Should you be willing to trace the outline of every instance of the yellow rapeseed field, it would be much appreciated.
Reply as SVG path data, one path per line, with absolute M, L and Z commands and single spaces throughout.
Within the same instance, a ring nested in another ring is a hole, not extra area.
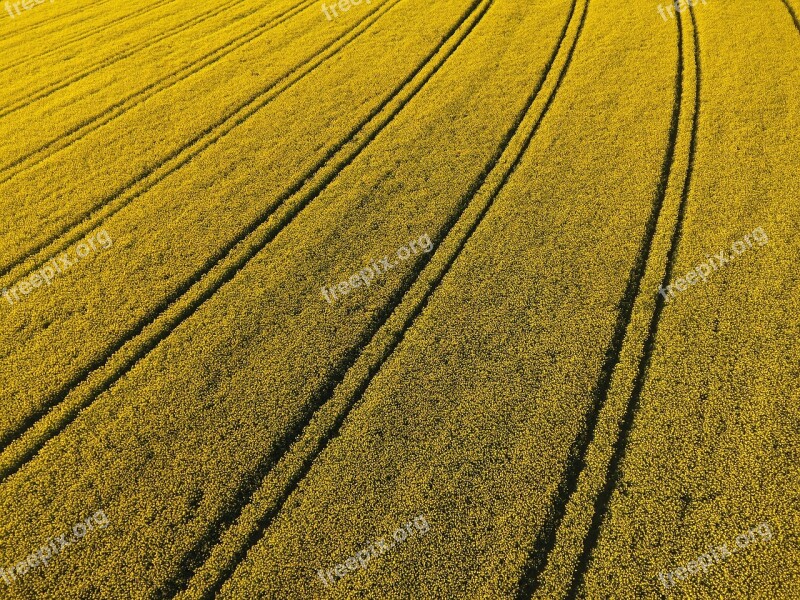
M 133 600 L 369 599 L 416 600 L 716 598 L 790 600 L 800 597 L 800 8 L 799 0 L 437 0 L 128 0 L 8 0 L 0 12 L 0 599 Z

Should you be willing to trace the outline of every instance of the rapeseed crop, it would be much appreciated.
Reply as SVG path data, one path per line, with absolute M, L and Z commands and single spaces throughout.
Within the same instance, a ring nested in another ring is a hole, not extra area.
M 219 0 L 206 4 L 183 0 L 25 0 L 0 22 L 0 566 L 0 598 L 129 599 L 487 598 L 794 598 L 798 587 L 798 404 L 800 128 L 800 27 L 796 0 L 678 2 L 664 19 L 657 4 L 589 0 L 340 0 Z M 708 275 L 701 266 L 727 248 L 732 258 Z

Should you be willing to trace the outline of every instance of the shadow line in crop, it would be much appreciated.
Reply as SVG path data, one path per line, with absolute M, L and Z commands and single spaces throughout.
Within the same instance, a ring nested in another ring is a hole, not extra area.
M 572 580 L 568 598 L 573 599 L 578 597 L 595 548 L 599 539 L 601 529 L 611 501 L 612 496 L 621 476 L 620 469 L 633 425 L 655 344 L 659 321 L 665 304 L 665 299 L 658 294 L 650 321 L 643 354 L 638 366 L 633 389 L 629 399 L 607 472 L 605 482 L 595 501 L 592 521 Z M 689 7 L 693 35 L 695 79 L 692 121 L 688 163 L 683 185 L 676 224 L 672 234 L 662 284 L 668 283 L 672 276 L 675 259 L 682 234 L 686 207 L 690 190 L 696 152 L 698 127 L 700 108 L 701 70 L 698 33 L 694 10 Z M 679 31 L 683 30 L 683 22 L 678 18 Z
M 787 10 L 790 14 L 793 20 L 795 26 L 799 34 L 800 32 L 800 21 L 793 7 L 788 0 L 781 0 Z

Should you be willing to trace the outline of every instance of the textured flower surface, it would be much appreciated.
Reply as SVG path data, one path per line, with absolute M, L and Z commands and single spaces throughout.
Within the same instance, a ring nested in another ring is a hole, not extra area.
M 800 0 L 270 0 L 8 0 L 0 15 L 0 599 L 484 599 L 795 598 L 800 587 L 800 267 Z

